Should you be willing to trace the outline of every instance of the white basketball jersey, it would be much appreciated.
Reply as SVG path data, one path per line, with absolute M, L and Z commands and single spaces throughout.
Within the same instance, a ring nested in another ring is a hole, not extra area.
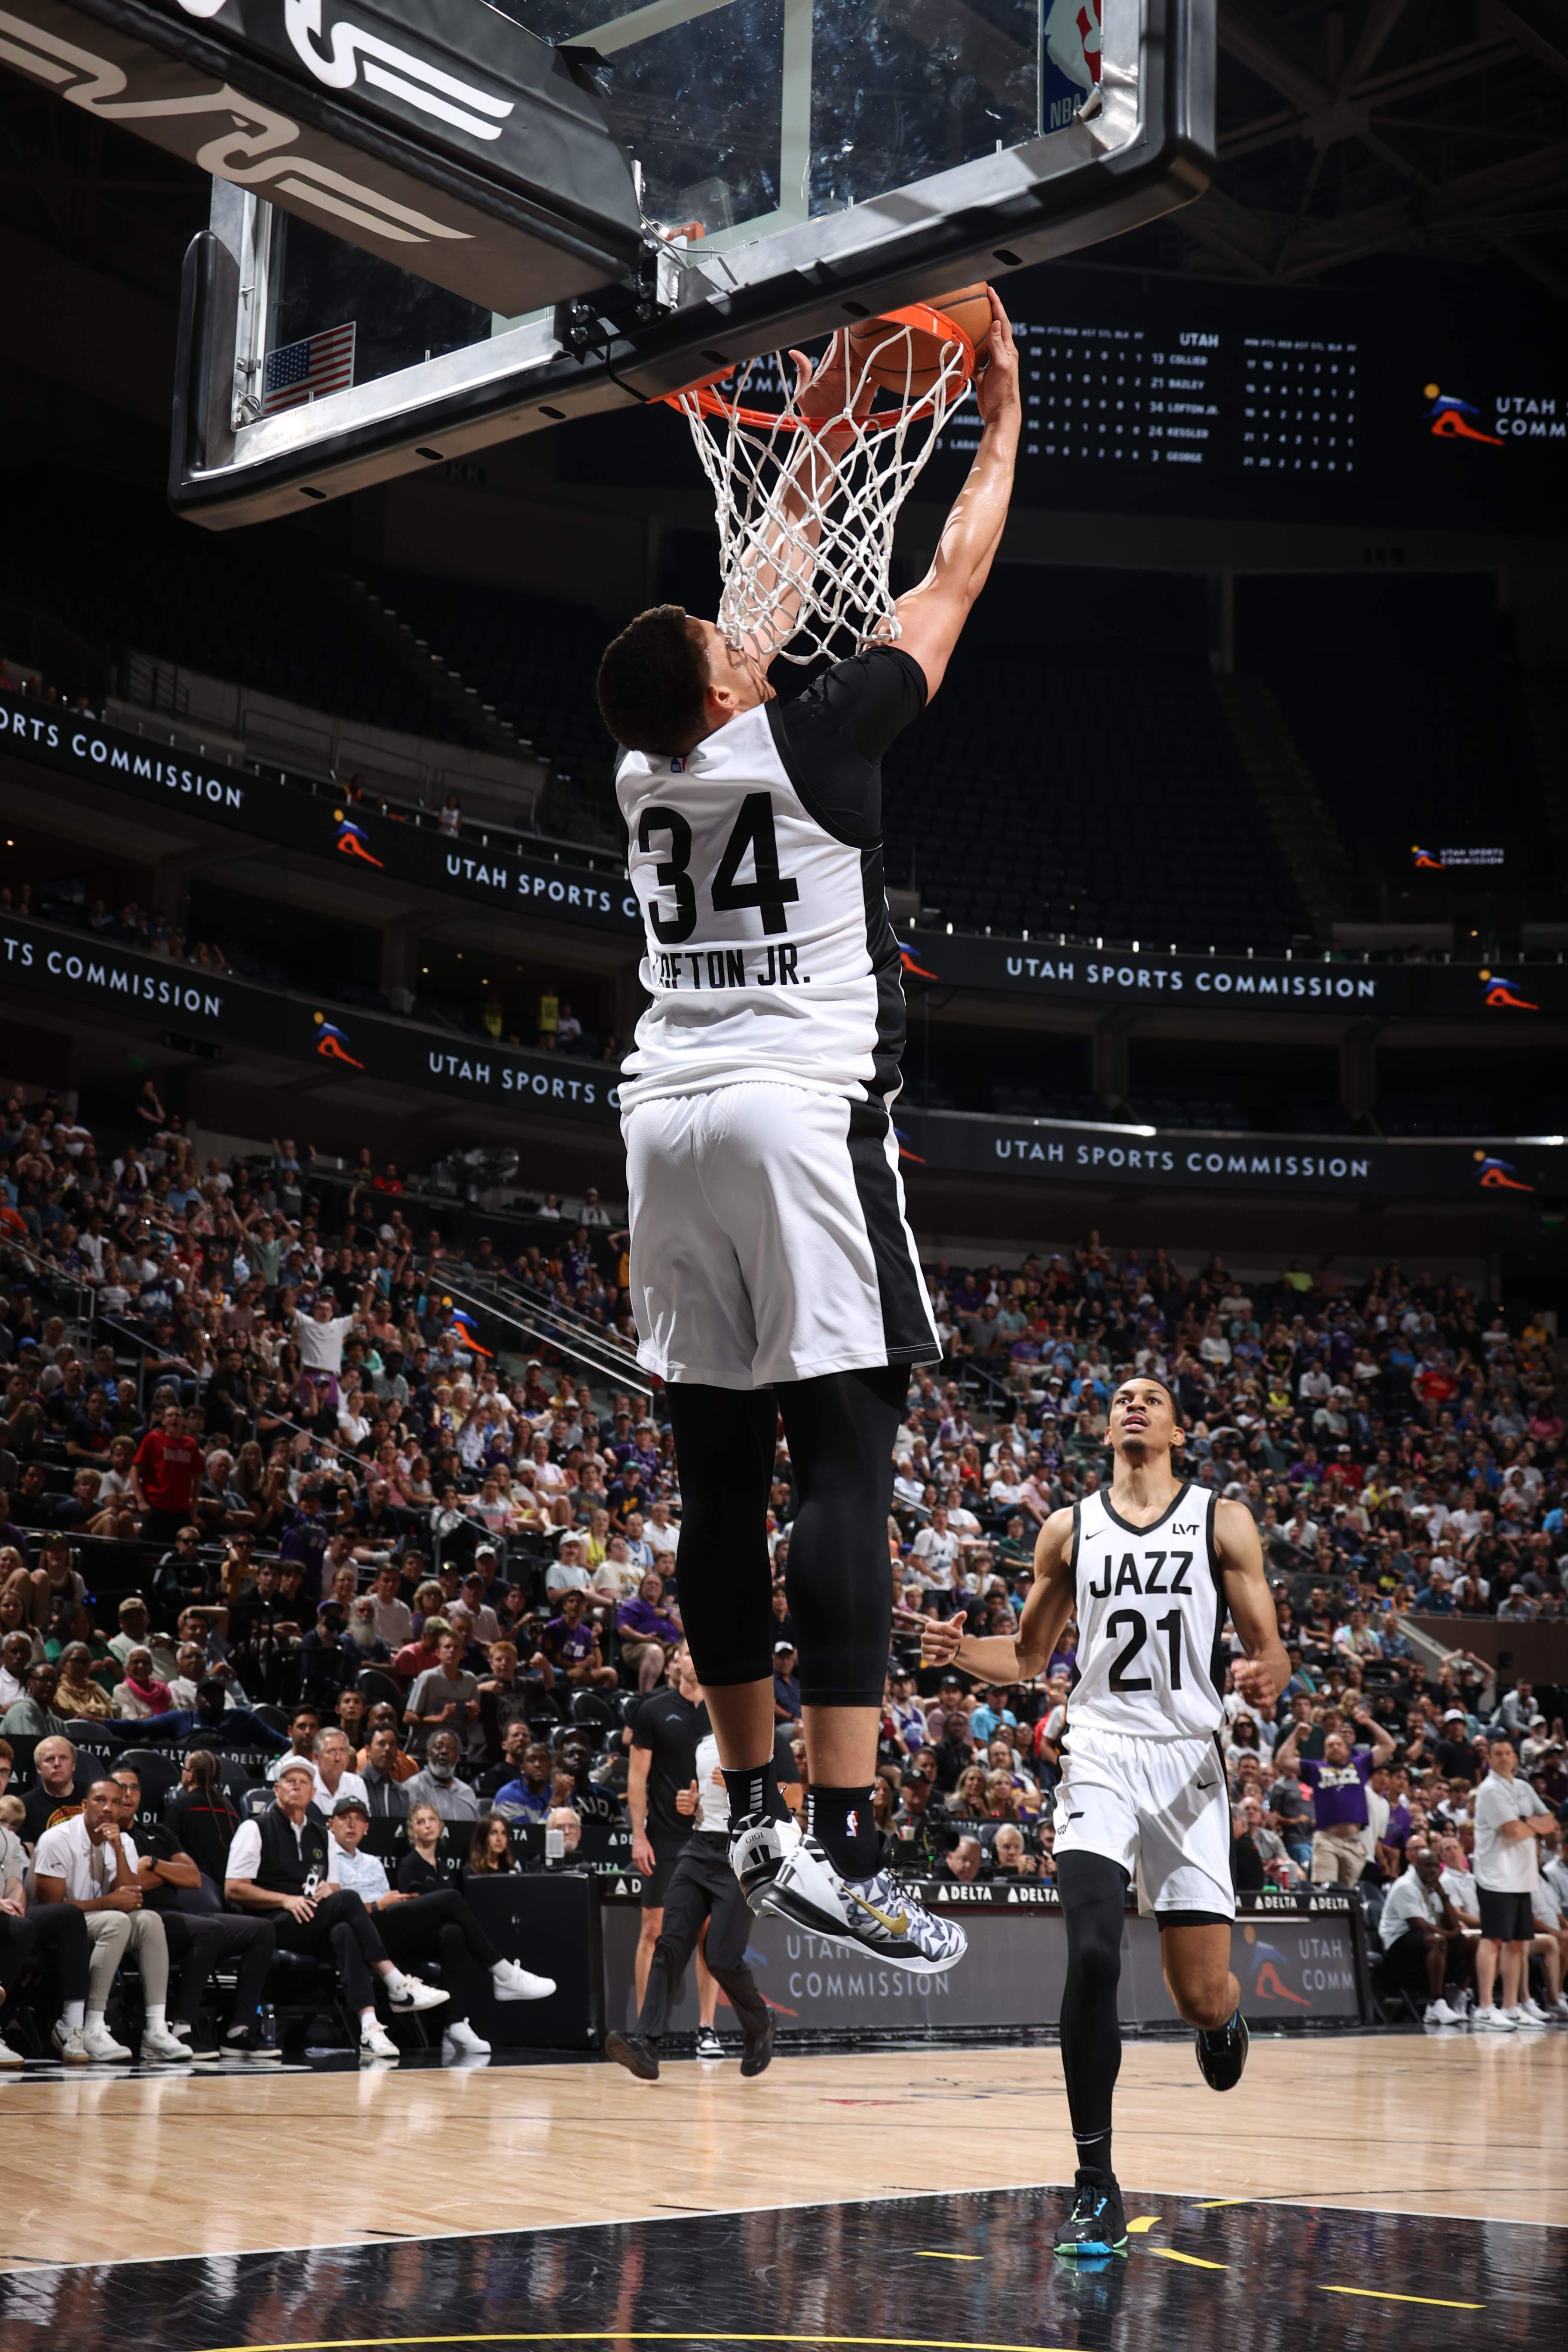
M 684 1094 L 747 1080 L 782 1081 L 858 1100 L 893 1097 L 905 1028 L 900 956 L 882 891 L 880 852 L 840 839 L 812 810 L 788 772 L 774 733 L 779 705 L 770 702 L 739 715 L 680 758 L 626 751 L 617 769 L 617 800 L 629 834 L 629 875 L 644 915 L 647 945 L 639 977 L 652 1002 L 639 1021 L 619 1093 L 623 1108 L 658 1095 Z
M 1207 1737 L 1216 1732 L 1222 1719 L 1223 1664 L 1219 1643 L 1226 1608 L 1214 1537 L 1215 1494 L 1185 1483 L 1162 1519 L 1143 1528 L 1121 1519 L 1105 1492 L 1097 1492 L 1074 1507 L 1074 1565 L 1079 1633 L 1076 1683 L 1068 1702 L 1068 1728 L 1083 1726 L 1153 1738 Z

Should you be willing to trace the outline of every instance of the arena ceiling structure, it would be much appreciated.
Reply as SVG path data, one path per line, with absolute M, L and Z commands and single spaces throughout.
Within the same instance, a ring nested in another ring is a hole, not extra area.
M 1218 173 L 1205 197 L 1137 241 L 1155 239 L 1172 266 L 1237 278 L 1299 285 L 1383 257 L 1485 268 L 1500 259 L 1560 299 L 1568 297 L 1568 5 L 1560 0 L 1373 0 L 1367 6 L 1267 6 L 1258 0 L 1219 0 Z

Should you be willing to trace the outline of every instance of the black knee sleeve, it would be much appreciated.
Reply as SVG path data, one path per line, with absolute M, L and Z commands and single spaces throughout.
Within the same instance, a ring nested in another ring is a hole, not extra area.
M 671 1383 L 666 1391 L 677 1453 L 683 1508 L 677 1574 L 681 1620 L 700 1681 L 719 1687 L 771 1677 L 774 1622 L 770 1607 L 771 1568 L 766 1543 L 766 1515 L 774 1460 L 777 1406 L 773 1391 L 733 1391 L 699 1383 Z
M 1121 2046 L 1117 2003 L 1128 1874 L 1120 1864 L 1094 1853 L 1069 1853 L 1058 1857 L 1057 1876 L 1066 1921 L 1068 1964 L 1060 2015 L 1061 2049 L 1072 2126 L 1080 2148 L 1110 2131 L 1113 2091 L 1121 2063 Z
M 778 1392 L 798 1498 L 785 1575 L 790 1611 L 797 1633 L 802 1704 L 878 1706 L 885 1690 L 891 1624 L 892 1584 L 888 1542 L 894 1444 L 909 1386 L 905 1366 L 883 1366 L 835 1373 L 779 1386 Z

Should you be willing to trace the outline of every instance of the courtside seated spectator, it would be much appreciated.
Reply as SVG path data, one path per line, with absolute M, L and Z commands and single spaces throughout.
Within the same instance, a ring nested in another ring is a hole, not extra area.
M 230 1848 L 226 1894 L 238 1910 L 263 1916 L 271 1916 L 284 1948 L 313 1954 L 331 1949 L 348 2003 L 358 2012 L 363 2058 L 396 2058 L 398 2049 L 377 2021 L 372 1978 L 382 1976 L 393 2012 L 409 2014 L 446 2003 L 448 1994 L 397 1969 L 387 1954 L 360 1897 L 333 1882 L 329 1832 L 313 1805 L 314 1772 L 310 1759 L 289 1756 L 280 1770 L 274 1803 L 261 1817 L 242 1822 Z
M 473 2000 L 487 1974 L 492 1997 L 501 2001 L 546 1999 L 557 1990 L 553 1979 L 534 1975 L 498 1953 L 458 1889 L 447 1885 L 415 1895 L 393 1890 L 379 1858 L 359 1851 L 369 1826 L 369 1813 L 357 1798 L 342 1797 L 332 1810 L 330 1827 L 335 1848 L 331 1870 L 338 1884 L 357 1892 L 376 1922 L 389 1953 L 402 1961 L 437 1959 L 451 2000 L 443 2032 L 443 2053 L 488 2056 L 490 2047 L 468 2021 Z
M 265 2063 L 280 2055 L 263 2040 L 258 2021 L 260 2000 L 277 1945 L 271 1923 L 237 1916 L 221 1909 L 189 1911 L 179 1903 L 181 1892 L 199 1892 L 202 1874 L 167 1818 L 145 1832 L 135 1867 L 144 1909 L 155 1912 L 161 1919 L 171 1962 L 177 1972 L 178 1990 L 170 2006 L 169 2030 L 194 2060 L 212 2060 L 225 2054 Z M 202 2021 L 203 1997 L 215 1968 L 230 1959 L 237 1965 L 228 2026 L 216 2039 L 208 2034 Z M 132 1767 L 121 1764 L 111 1775 L 121 1792 L 121 1835 L 133 1829 L 141 1799 L 141 1778 Z
M 206 1748 L 189 1750 L 182 1761 L 180 1784 L 164 1803 L 164 1823 L 181 1848 L 192 1855 L 205 1877 L 221 1893 L 226 1877 L 229 1850 L 241 1816 L 221 1783 L 217 1756 Z
M 132 2050 L 111 2036 L 104 2021 L 109 1996 L 127 1949 L 136 1951 L 143 1997 L 142 2054 L 168 2063 L 187 2060 L 191 2053 L 168 2030 L 165 2010 L 169 1973 L 168 1948 L 162 1918 L 144 1904 L 134 1843 L 121 1826 L 121 1792 L 112 1779 L 98 1779 L 89 1789 L 79 1814 L 44 1832 L 34 1855 L 34 1889 L 40 1906 L 68 1904 L 81 1911 L 90 1948 L 85 2020 L 80 2031 L 80 2053 L 92 2061 L 130 2060 Z
M 68 2063 L 86 2063 L 89 2056 L 83 2039 L 89 1990 L 90 1948 L 85 1916 L 79 1906 L 65 1903 L 27 1906 L 26 1885 L 29 1857 L 18 1833 L 21 1801 L 9 1797 L 0 1801 L 19 1817 L 0 1820 L 0 2008 L 29 1965 L 44 1958 L 59 1987 L 61 2011 L 49 2034 L 56 2052 Z M 25 2063 L 8 2042 L 0 2042 L 0 2065 L 9 2070 Z

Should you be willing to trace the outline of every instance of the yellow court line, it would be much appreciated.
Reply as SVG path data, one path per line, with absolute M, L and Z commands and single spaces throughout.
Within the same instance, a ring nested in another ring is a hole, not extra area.
M 1161 2222 L 1163 2217 L 1157 2213 L 1149 2213 L 1137 2216 L 1129 2221 L 1128 2226 L 1129 2234 L 1137 2233 L 1145 2233 Z
M 1331 2284 L 1323 2284 L 1321 2292 L 1438 2307 L 1479 2310 L 1486 2308 L 1485 2304 L 1447 2299 L 1394 2294 L 1387 2291 Z
M 1150 2249 L 1151 2252 L 1162 2258 L 1173 2260 L 1188 2265 L 1217 2271 L 1226 2271 L 1230 2265 L 1219 2263 L 1173 2249 L 1162 2247 Z
M 931 2250 L 915 2250 L 917 2258 L 927 2259 L 938 2259 L 954 2262 L 978 2262 L 983 2260 L 982 2255 Z
M 730 2333 L 693 2327 L 678 2331 L 639 2331 L 616 2327 L 591 2331 L 510 2331 L 401 2336 L 383 2334 L 363 2338 L 313 2339 L 206 2348 L 208 2352 L 389 2352 L 389 2347 L 538 2344 L 707 2343 L 826 2346 L 872 2348 L 872 2352 L 1073 2352 L 1073 2347 L 1032 2346 L 947 2339 L 921 2339 L 798 2334 Z
M 1254 2201 L 1250 2199 L 1241 2198 L 1221 2198 L 1223 2199 L 1204 2201 L 1197 2206 L 1195 2210 L 1205 2210 L 1245 2204 Z

